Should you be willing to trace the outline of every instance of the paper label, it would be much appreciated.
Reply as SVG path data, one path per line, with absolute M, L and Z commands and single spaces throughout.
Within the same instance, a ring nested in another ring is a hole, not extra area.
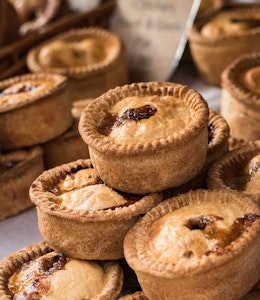
M 193 23 L 195 17 L 201 0 L 186 0 L 182 1 L 174 0 L 118 0 L 116 9 L 111 19 L 110 29 L 121 37 L 126 47 L 131 81 L 152 81 L 167 80 L 177 66 L 184 50 L 186 43 L 188 30 Z

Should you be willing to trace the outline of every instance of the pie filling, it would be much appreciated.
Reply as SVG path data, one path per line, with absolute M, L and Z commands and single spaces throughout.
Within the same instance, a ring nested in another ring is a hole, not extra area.
M 231 244 L 247 231 L 248 229 L 259 216 L 252 214 L 243 214 L 239 209 L 232 205 L 222 203 L 208 202 L 210 203 L 197 204 L 186 206 L 167 214 L 160 219 L 154 222 L 147 233 L 147 251 L 150 256 L 155 257 L 156 260 L 178 265 L 181 261 L 186 260 L 192 261 L 194 259 L 198 259 L 211 254 L 218 255 L 222 255 L 231 250 Z
M 98 63 L 102 61 L 106 58 L 106 52 L 103 42 L 96 38 L 87 38 L 80 40 L 76 41 L 56 40 L 49 43 L 45 45 L 39 50 L 38 57 L 39 63 L 43 66 L 50 68 L 57 68 L 76 67 L 89 66 L 87 65 Z M 62 50 L 62 55 L 60 54 Z
M 93 261 L 86 261 L 68 258 L 64 254 L 53 251 L 22 265 L 20 269 L 15 272 L 10 278 L 8 284 L 8 288 L 13 297 L 14 300 L 24 300 L 51 299 L 49 300 L 61 299 L 61 295 L 63 300 L 75 300 L 90 299 L 101 292 L 101 290 L 104 283 L 104 273 L 102 267 L 97 263 Z
M 228 169 L 227 171 L 224 179 L 227 185 L 234 189 L 245 192 L 245 193 L 250 194 L 256 194 L 260 193 L 260 153 L 249 160 L 247 164 L 239 169 L 235 169 L 228 173 Z
M 106 135 L 118 142 L 135 142 L 149 140 L 159 138 L 166 138 L 174 133 L 183 129 L 192 121 L 192 115 L 188 106 L 183 100 L 169 96 L 148 96 L 140 97 L 130 96 L 115 104 L 110 110 L 109 113 L 102 124 L 99 129 L 100 134 Z
M 254 93 L 260 95 L 260 66 L 256 66 L 256 67 L 251 68 L 241 74 L 239 78 L 239 81 L 241 84 L 243 86 Z
M 213 38 L 227 36 L 233 36 L 238 35 L 242 32 L 246 32 L 252 29 L 256 28 L 260 26 L 260 14 L 254 16 L 247 14 L 242 15 L 242 11 L 241 13 L 227 11 L 219 14 L 213 18 L 201 28 L 201 34 L 208 38 Z
M 59 179 L 52 186 L 46 184 L 45 188 L 55 196 L 51 200 L 60 205 L 60 207 L 64 209 L 81 210 L 94 211 L 104 209 L 126 206 L 130 205 L 141 199 L 144 196 L 125 193 L 115 190 L 107 186 L 101 179 L 94 168 L 84 168 L 80 165 L 77 167 L 60 174 Z
M 9 86 L 0 92 L 0 106 L 2 106 L 14 104 L 42 95 L 43 91 L 48 90 L 53 87 L 54 87 L 55 83 L 47 80 L 32 80 L 28 81 L 23 81 Z

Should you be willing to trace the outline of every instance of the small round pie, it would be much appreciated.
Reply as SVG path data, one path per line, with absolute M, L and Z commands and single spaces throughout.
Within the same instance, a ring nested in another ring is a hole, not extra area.
M 83 139 L 88 145 L 91 159 L 100 176 L 109 186 L 122 191 L 137 194 L 143 194 L 149 192 L 156 192 L 185 183 L 195 176 L 201 169 L 205 161 L 208 144 L 208 132 L 207 128 L 209 112 L 207 104 L 199 93 L 187 86 L 169 82 L 146 82 L 127 85 L 110 90 L 87 106 L 82 113 L 79 124 L 79 131 Z
M 220 105 L 220 112 L 229 124 L 232 136 L 237 139 L 242 139 L 245 141 L 256 140 L 260 139 L 260 52 L 249 53 L 240 57 L 235 60 L 223 71 L 221 79 L 222 93 Z
M 249 5 L 239 7 L 223 8 L 215 14 L 200 20 L 195 21 L 189 33 L 189 44 L 193 60 L 202 79 L 207 83 L 215 85 L 221 85 L 221 74 L 226 67 L 234 60 L 240 56 L 249 52 L 256 51 L 260 51 L 260 45 L 259 41 L 260 35 L 260 6 Z
M 164 300 L 181 299 L 185 300 L 218 299 L 239 299 L 249 291 L 258 281 L 260 277 L 260 208 L 245 195 L 234 191 L 214 190 L 196 190 L 165 200 L 152 209 L 129 230 L 124 241 L 124 250 L 125 258 L 129 265 L 136 273 L 141 287 L 147 298 L 151 300 L 159 299 Z
M 72 107 L 72 113 L 74 120 L 73 126 L 69 130 L 57 137 L 47 142 L 42 145 L 44 152 L 44 163 L 46 170 L 62 164 L 67 163 L 74 161 L 78 159 L 85 159 L 89 158 L 89 152 L 88 147 L 83 141 L 79 133 L 78 128 L 78 124 L 80 117 L 81 111 L 94 99 L 86 99 L 73 102 Z
M 126 59 L 125 49 L 119 36 L 105 29 L 92 27 L 86 28 L 77 28 L 60 34 L 31 49 L 28 53 L 27 58 L 27 66 L 31 72 L 40 72 L 45 71 L 64 75 L 68 77 L 68 88 L 71 101 L 78 100 L 84 98 L 95 98 L 108 90 L 118 85 L 126 84 L 128 80 L 127 60 Z
M 37 207 L 39 230 L 45 241 L 54 249 L 62 252 L 71 257 L 94 260 L 92 259 L 106 260 L 123 258 L 123 240 L 126 233 L 129 229 L 138 219 L 142 215 L 161 201 L 162 196 L 158 193 L 143 195 L 137 195 L 121 193 L 112 189 L 105 185 L 92 165 L 90 159 L 85 160 L 80 160 L 59 166 L 44 172 L 33 182 L 29 191 L 31 200 Z
M 6 218 L 17 214 L 33 205 L 29 198 L 28 191 L 30 186 L 33 181 L 38 176 L 42 173 L 44 169 L 43 160 L 43 152 L 41 148 L 37 146 L 24 150 L 18 150 L 6 153 L 2 153 L 0 156 L 0 183 L 1 189 L 0 212 L 0 221 Z
M 225 154 L 213 163 L 208 172 L 207 177 L 207 184 L 208 188 L 213 189 L 231 189 L 239 191 L 249 195 L 252 199 L 254 201 L 260 205 L 260 140 L 248 142 L 241 146 Z
M 102 261 L 100 262 L 74 259 L 52 249 L 44 242 L 42 242 L 24 248 L 12 254 L 4 259 L 0 263 L 0 297 L 2 300 L 17 299 L 49 299 L 78 300 L 87 299 L 92 300 L 96 299 L 109 300 L 116 300 L 121 291 L 123 282 L 123 273 L 118 261 Z
M 25 74 L 0 81 L 0 143 L 3 150 L 12 150 L 31 146 L 43 143 L 59 135 L 68 129 L 72 124 L 72 119 L 70 103 L 66 92 L 67 80 L 64 76 L 54 74 L 42 73 L 40 74 Z

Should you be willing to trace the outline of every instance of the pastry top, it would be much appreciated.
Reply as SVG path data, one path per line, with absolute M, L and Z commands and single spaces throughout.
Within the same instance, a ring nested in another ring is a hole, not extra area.
M 191 121 L 192 115 L 186 103 L 180 99 L 175 98 L 172 96 L 151 96 L 139 97 L 134 96 L 130 97 L 127 97 L 121 101 L 112 106 L 109 112 L 110 116 L 108 116 L 107 121 L 101 127 L 100 131 L 106 133 L 114 140 L 119 143 L 122 141 L 129 142 L 134 142 L 143 141 L 160 138 L 166 138 L 174 132 L 177 132 L 185 128 Z
M 185 206 L 165 215 L 165 216 L 154 222 L 148 231 L 147 246 L 146 244 L 147 253 L 155 258 L 159 261 L 170 263 L 175 265 L 182 264 L 183 259 L 189 263 L 193 260 L 197 260 L 205 256 L 212 254 L 220 255 L 228 251 L 231 243 L 240 237 L 240 236 L 259 216 L 253 215 L 246 215 L 236 206 L 224 203 L 219 203 L 211 201 L 207 203 L 190 205 Z
M 84 160 L 79 160 L 53 168 L 42 173 L 32 184 L 30 190 L 30 195 L 32 202 L 41 209 L 48 212 L 50 214 L 57 215 L 71 219 L 82 220 L 82 222 L 95 219 L 95 221 L 120 219 L 122 218 L 126 219 L 143 213 L 147 210 L 147 206 L 151 207 L 161 200 L 162 195 L 158 193 L 143 195 L 138 195 L 126 193 L 108 187 L 102 180 L 89 159 Z
M 190 277 L 213 269 L 225 264 L 231 259 L 238 257 L 248 248 L 248 244 L 253 242 L 258 236 L 260 229 L 260 210 L 258 205 L 252 202 L 249 197 L 238 192 L 227 190 L 195 190 L 164 200 L 151 210 L 129 230 L 124 241 L 124 255 L 130 267 L 141 272 L 151 274 L 155 276 L 169 278 L 184 276 Z
M 165 149 L 169 150 L 177 145 L 183 145 L 189 141 L 207 128 L 209 113 L 208 107 L 205 101 L 200 94 L 187 86 L 168 82 L 146 82 L 142 83 L 135 83 L 115 88 L 100 96 L 87 106 L 82 112 L 79 124 L 79 131 L 84 142 L 98 151 L 104 153 L 122 156 L 131 154 L 152 153 Z
M 222 10 L 208 20 L 201 28 L 201 35 L 205 37 L 210 39 L 214 39 L 224 37 L 238 36 L 244 33 L 246 33 L 254 29 L 260 29 L 260 12 L 253 13 L 249 11 L 235 10 Z
M 4 112 L 10 110 L 26 105 L 38 99 L 41 99 L 48 95 L 53 93 L 58 90 L 65 87 L 67 83 L 67 79 L 63 76 L 54 74 L 27 74 L 19 76 L 4 80 L 0 82 L 0 112 Z
M 20 269 L 13 274 L 9 279 L 8 286 L 15 299 L 34 299 L 38 298 L 45 299 L 60 299 L 61 294 L 66 295 L 66 299 L 89 299 L 100 293 L 104 284 L 104 272 L 101 266 L 97 262 L 79 260 L 66 257 L 64 254 L 53 251 L 48 253 L 22 265 Z
M 260 95 L 260 65 L 256 66 L 255 66 L 241 73 L 239 77 L 239 81 L 243 86 L 251 91 L 256 94 Z
M 102 41 L 96 38 L 87 38 L 79 41 L 59 40 L 54 40 L 49 43 L 44 45 L 39 51 L 38 58 L 40 63 L 43 67 L 50 68 L 58 68 L 75 67 L 86 66 L 100 62 L 105 59 L 106 55 L 104 44 Z M 62 55 L 60 54 L 62 50 Z

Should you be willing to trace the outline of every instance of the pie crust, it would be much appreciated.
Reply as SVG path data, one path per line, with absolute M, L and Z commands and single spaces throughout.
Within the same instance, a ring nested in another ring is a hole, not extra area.
M 43 74 L 25 74 L 0 81 L 0 143 L 3 150 L 12 150 L 31 146 L 43 143 L 59 135 L 68 129 L 72 124 L 72 119 L 70 103 L 66 91 L 67 81 L 64 76 L 53 74 L 41 73 Z
M 213 189 L 233 189 L 244 193 L 251 197 L 253 201 L 260 205 L 260 141 L 251 141 L 225 154 L 216 161 L 210 168 L 207 175 L 208 176 L 207 183 L 208 188 Z
M 9 1 L 7 0 L 1 0 L 0 3 L 0 47 L 6 46 L 7 45 L 19 38 L 19 31 L 20 23 L 19 18 L 16 11 Z M 12 24 L 10 27 L 10 20 L 12 20 Z
M 144 295 L 143 291 L 138 291 L 132 294 L 128 294 L 123 296 L 118 299 L 121 300 L 150 300 Z
M 252 5 L 246 5 L 248 6 L 239 7 L 223 8 L 216 13 L 200 20 L 195 21 L 189 33 L 188 39 L 192 57 L 198 71 L 201 77 L 206 83 L 214 85 L 221 85 L 221 74 L 226 67 L 235 59 L 242 55 L 252 51 L 260 51 L 260 43 L 258 42 L 260 37 L 260 28 L 259 24 L 260 12 L 260 6 Z
M 196 190 L 165 200 L 152 209 L 129 230 L 124 241 L 124 252 L 126 260 L 131 268 L 135 271 L 142 289 L 148 299 L 182 299 L 186 300 L 207 299 L 239 299 L 244 295 L 258 282 L 260 275 L 260 263 L 259 259 L 260 251 L 260 228 L 259 207 L 246 196 L 235 191 L 221 190 Z
M 231 135 L 235 138 L 247 141 L 260 139 L 260 83 L 260 52 L 255 53 L 251 53 L 240 57 L 234 61 L 225 69 L 222 75 L 222 94 L 220 106 L 220 112 L 230 125 Z
M 85 159 L 89 158 L 89 152 L 88 147 L 83 141 L 79 133 L 78 128 L 78 124 L 81 112 L 93 99 L 86 99 L 82 100 L 74 101 L 72 108 L 72 114 L 74 118 L 74 122 L 72 127 L 67 131 L 59 136 L 43 144 L 42 146 L 44 150 L 44 163 L 46 170 L 62 164 L 67 163 L 74 161 L 78 159 Z
M 135 83 L 116 88 L 107 92 L 87 106 L 82 113 L 79 124 L 79 131 L 83 139 L 88 146 L 91 159 L 101 178 L 110 186 L 122 191 L 137 194 L 161 191 L 170 187 L 178 186 L 190 180 L 201 170 L 206 158 L 208 134 L 207 128 L 209 112 L 207 104 L 199 93 L 187 86 L 168 82 L 147 82 L 143 83 Z
M 83 299 L 95 299 L 106 300 L 117 299 L 121 291 L 123 282 L 123 273 L 119 263 L 116 261 L 103 261 L 99 262 L 93 261 L 84 261 L 70 258 L 63 254 L 53 251 L 44 241 L 21 249 L 7 257 L 0 262 L 0 299 L 5 300 L 13 298 L 15 292 L 19 295 L 17 289 L 23 290 L 22 284 L 27 285 L 27 289 L 23 289 L 32 294 L 25 293 L 21 299 L 60 299 L 60 292 L 64 293 L 62 299 L 66 299 L 81 300 L 83 294 L 91 296 Z M 18 272 L 27 267 L 31 272 L 27 272 L 27 278 Z M 36 264 L 36 269 L 32 269 L 33 264 L 38 262 L 38 271 Z M 91 272 L 91 277 L 84 273 L 89 269 Z M 75 266 L 78 266 L 81 274 L 77 273 Z M 66 274 L 66 269 L 72 274 Z M 15 286 L 21 282 L 20 286 Z M 33 289 L 29 282 L 33 285 Z M 68 278 L 70 281 L 68 284 Z
M 231 136 L 230 136 L 228 140 L 229 148 L 230 151 L 241 146 L 245 143 L 245 141 L 241 139 L 237 139 Z
M 37 72 L 46 71 L 64 75 L 68 77 L 68 88 L 71 101 L 78 100 L 84 98 L 95 98 L 108 90 L 118 85 L 126 84 L 128 81 L 128 73 L 125 49 L 119 36 L 105 29 L 92 27 L 86 28 L 72 29 L 56 36 L 31 49 L 28 53 L 27 58 L 27 66 L 31 72 Z M 63 51 L 63 56 L 59 55 L 61 50 Z
M 260 280 L 249 292 L 249 293 L 245 295 L 245 296 L 240 299 L 242 300 L 256 300 L 260 299 Z
M 2 153 L 0 156 L 0 180 L 1 190 L 0 221 L 8 217 L 15 215 L 24 210 L 32 206 L 28 193 L 29 188 L 34 179 L 43 172 L 44 168 L 43 164 L 42 151 L 41 147 L 35 147 L 25 150 L 18 150 L 6 153 Z
M 94 260 L 92 259 L 106 260 L 123 258 L 123 240 L 126 233 L 139 217 L 161 201 L 162 197 L 159 193 L 144 195 L 129 195 L 115 191 L 105 185 L 92 165 L 90 159 L 80 160 L 59 166 L 44 172 L 33 182 L 29 191 L 31 200 L 37 207 L 39 230 L 45 241 L 54 249 L 62 252 L 71 257 Z
M 200 3 L 200 5 L 197 14 L 196 19 L 199 19 L 207 17 L 211 15 L 212 15 L 218 11 L 223 7 L 224 3 L 224 1 L 222 0 L 201 0 Z

